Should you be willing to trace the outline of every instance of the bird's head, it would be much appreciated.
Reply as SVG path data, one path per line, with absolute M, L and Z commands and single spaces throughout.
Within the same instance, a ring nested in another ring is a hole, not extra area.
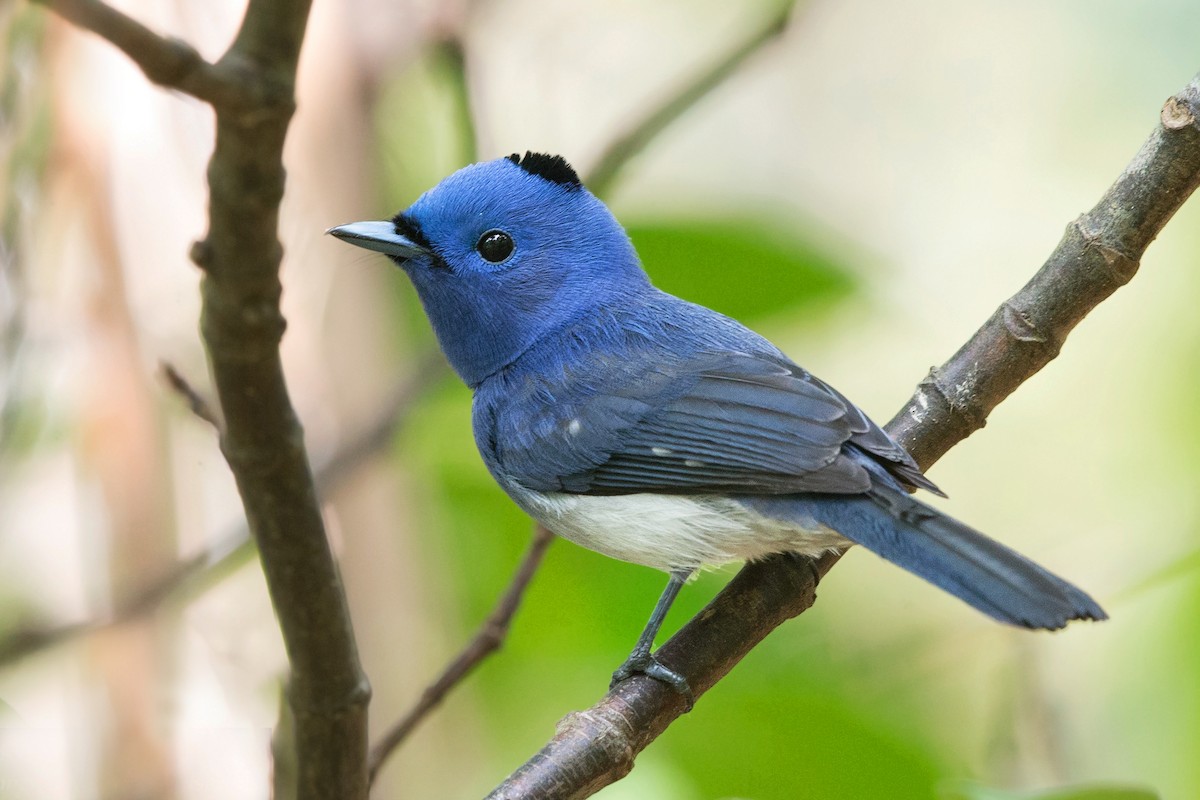
M 386 254 L 410 275 L 447 358 L 464 380 L 472 387 L 513 361 L 542 336 L 617 298 L 643 291 L 649 284 L 627 235 L 608 209 L 584 187 L 572 167 L 561 157 L 528 153 L 464 167 L 421 196 L 412 206 L 388 221 L 354 223 L 333 228 L 328 232 L 349 243 Z

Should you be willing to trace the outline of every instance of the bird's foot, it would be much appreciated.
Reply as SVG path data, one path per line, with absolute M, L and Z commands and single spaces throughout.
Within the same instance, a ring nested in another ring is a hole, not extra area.
M 613 673 L 610 689 L 635 674 L 643 674 L 667 685 L 683 696 L 687 703 L 687 710 L 690 711 L 694 705 L 694 696 L 686 679 L 682 675 L 659 662 L 648 650 L 635 649 L 622 665 Z

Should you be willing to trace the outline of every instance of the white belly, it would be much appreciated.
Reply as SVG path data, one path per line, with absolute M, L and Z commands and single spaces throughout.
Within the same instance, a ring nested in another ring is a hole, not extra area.
M 730 498 L 714 495 L 684 496 L 653 494 L 598 496 L 522 491 L 513 497 L 526 512 L 561 537 L 613 558 L 665 570 L 692 569 L 740 560 L 751 560 L 782 552 L 795 552 L 814 557 L 832 549 L 844 549 L 851 543 L 846 538 L 814 522 L 807 525 L 766 519 Z

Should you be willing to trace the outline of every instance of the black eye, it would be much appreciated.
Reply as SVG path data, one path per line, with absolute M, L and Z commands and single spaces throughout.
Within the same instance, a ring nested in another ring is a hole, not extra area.
M 487 261 L 494 264 L 502 262 L 510 256 L 516 247 L 513 240 L 507 233 L 494 229 L 484 233 L 477 242 L 476 251 Z

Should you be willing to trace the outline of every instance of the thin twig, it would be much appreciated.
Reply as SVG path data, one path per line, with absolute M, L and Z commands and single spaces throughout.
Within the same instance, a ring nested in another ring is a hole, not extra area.
M 180 561 L 165 574 L 119 599 L 112 611 L 105 616 L 78 622 L 46 626 L 24 626 L 0 638 L 0 669 L 47 649 L 154 612 L 164 603 L 184 603 L 208 590 L 248 561 L 256 551 L 248 529 L 244 523 L 205 551 Z M 439 353 L 418 359 L 419 366 L 411 377 L 400 382 L 371 420 L 343 442 L 326 462 L 315 471 L 315 483 L 324 497 L 336 491 L 343 483 L 388 446 L 416 404 L 448 371 Z
M 160 372 L 170 388 L 178 394 L 188 406 L 189 410 L 198 418 L 210 424 L 220 434 L 222 427 L 219 418 L 208 402 L 172 364 L 162 361 L 160 365 Z
M 500 648 L 506 638 L 511 622 L 519 607 L 527 587 L 536 572 L 553 537 L 549 531 L 539 525 L 535 530 L 531 543 L 504 593 L 474 636 L 434 682 L 427 687 L 412 708 L 384 734 L 371 750 L 369 761 L 370 780 L 373 784 L 386 760 L 428 714 L 435 709 L 449 692 L 466 677 L 489 655 Z
M 737 71 L 748 58 L 779 37 L 786 29 L 797 0 L 791 0 L 782 5 L 763 28 L 756 32 L 723 59 L 685 84 L 622 134 L 613 139 L 602 153 L 584 181 L 590 190 L 598 196 L 606 196 L 621 170 L 667 127 Z
M 254 550 L 246 528 L 242 527 L 221 540 L 218 544 L 179 562 L 155 580 L 120 598 L 108 615 L 79 622 L 48 626 L 27 626 L 8 633 L 0 642 L 0 669 L 39 652 L 138 618 L 154 612 L 167 602 L 195 596 L 218 582 L 248 560 Z
M 1159 126 L 1095 208 L 1069 227 L 1065 237 L 1032 281 L 998 311 L 958 353 L 934 373 L 935 387 L 925 383 L 887 428 L 901 438 L 924 468 L 979 426 L 993 407 L 1055 356 L 1069 330 L 1087 313 L 1132 276 L 1145 249 L 1200 182 L 1200 75 L 1164 106 Z M 660 682 L 637 675 L 619 685 L 589 710 L 568 716 L 550 742 L 489 795 L 490 800 L 582 799 L 626 775 L 640 752 L 686 710 L 684 698 Z M 658 650 L 659 659 L 685 676 L 697 697 L 721 679 L 745 654 L 774 628 L 808 608 L 815 598 L 815 583 L 837 560 L 836 556 L 823 557 L 814 573 L 804 559 L 781 556 L 746 566 L 707 607 Z M 988 358 L 985 347 L 995 347 L 998 353 Z
M 149 80 L 159 85 L 178 90 L 215 105 L 232 105 L 240 102 L 243 95 L 230 75 L 222 67 L 208 62 L 188 43 L 178 39 L 161 36 L 120 11 L 99 0 L 33 0 L 46 6 L 77 26 L 90 31 L 109 41 L 133 60 Z

